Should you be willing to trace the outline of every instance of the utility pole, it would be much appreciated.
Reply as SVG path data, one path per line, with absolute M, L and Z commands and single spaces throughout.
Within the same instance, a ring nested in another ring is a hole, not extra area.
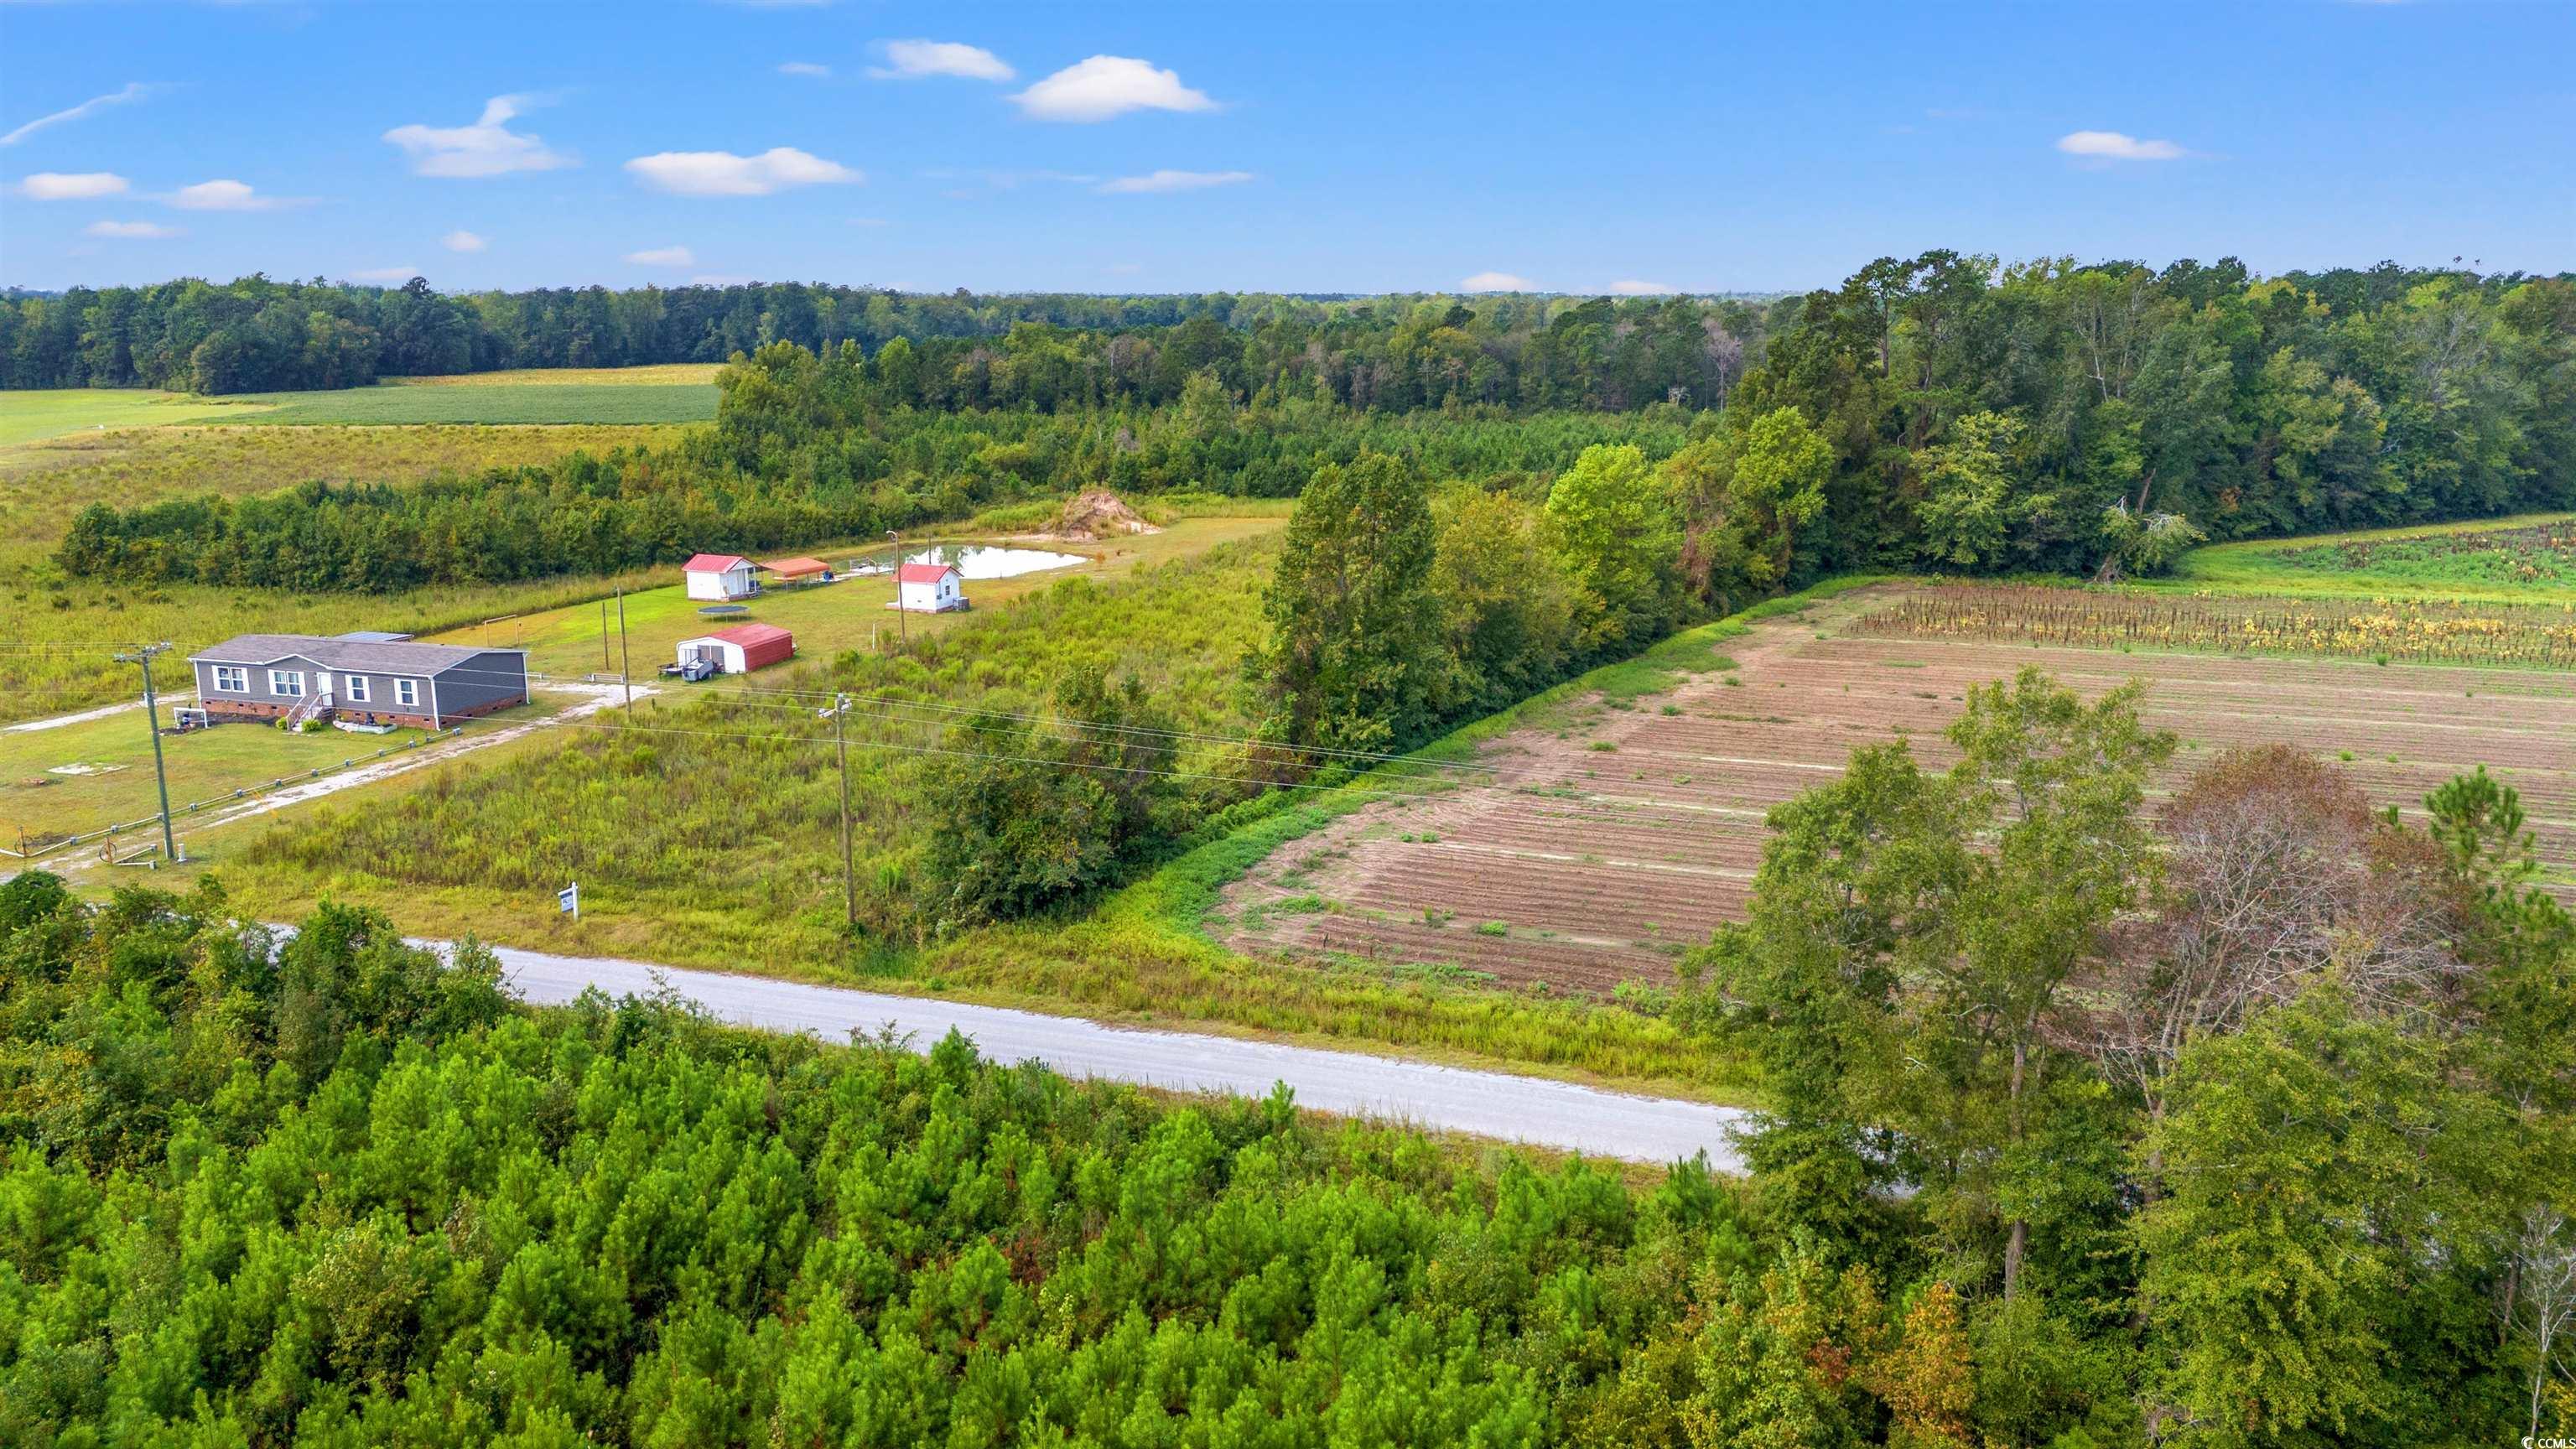
M 142 646 L 130 653 L 119 653 L 115 657 L 119 662 L 138 663 L 142 667 L 147 726 L 153 746 L 166 859 L 175 864 L 179 859 L 175 844 L 166 779 L 166 769 L 157 720 L 157 699 L 152 670 L 152 659 L 173 647 L 168 641 Z
M 846 738 L 846 715 L 851 698 L 847 692 L 836 692 L 833 713 L 840 774 L 841 800 L 841 848 L 843 859 L 846 921 L 853 930 L 856 926 L 856 897 L 853 861 L 851 807 Z
M 619 659 L 618 670 L 624 691 L 624 709 L 631 716 L 632 696 L 631 664 L 628 652 L 622 589 L 616 591 L 616 606 L 619 642 Z
M 895 601 L 899 619 L 900 643 L 903 652 L 908 653 L 908 622 L 901 595 L 903 561 L 897 531 L 889 529 L 887 535 L 893 554 L 891 566 L 895 581 Z

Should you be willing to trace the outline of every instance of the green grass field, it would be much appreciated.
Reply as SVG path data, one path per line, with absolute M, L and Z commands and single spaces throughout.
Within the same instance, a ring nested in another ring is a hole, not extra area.
M 1002 580 L 980 581 L 967 586 L 976 610 L 938 615 L 899 615 L 889 608 L 894 592 L 890 577 L 864 577 L 820 587 L 766 592 L 751 600 L 743 615 L 713 620 L 697 613 L 703 605 L 686 597 L 675 566 L 658 571 L 655 586 L 624 597 L 626 646 L 638 676 L 649 675 L 673 658 L 677 641 L 740 621 L 771 623 L 796 632 L 800 656 L 820 659 L 851 648 L 872 651 L 899 638 L 926 639 L 974 625 L 976 611 L 988 612 L 1077 575 L 1104 582 L 1143 566 L 1191 557 L 1225 543 L 1262 537 L 1284 529 L 1285 516 L 1269 510 L 1252 517 L 1199 516 L 1179 521 L 1163 532 L 1090 544 L 1055 544 L 1054 550 L 1087 558 L 1088 563 Z M 539 611 L 434 635 L 435 642 L 529 649 L 531 670 L 567 676 L 615 668 L 613 656 L 604 656 L 602 612 L 596 602 Z M 869 547 L 860 543 L 812 546 L 797 551 L 837 561 Z M 975 540 L 975 532 L 918 539 L 906 548 Z M 613 639 L 614 608 L 607 618 Z
M 75 433 L 195 423 L 286 425 L 484 425 L 679 424 L 712 421 L 717 407 L 713 365 L 684 364 L 620 369 L 541 369 L 433 378 L 390 379 L 368 388 L 205 397 L 140 389 L 0 390 L 0 448 Z
M 2171 578 L 2153 581 L 2145 587 L 2242 594 L 2441 598 L 2499 602 L 2576 603 L 2576 514 L 2559 513 L 2215 545 L 2187 553 Z
M 719 392 L 712 384 L 623 383 L 534 384 L 525 382 L 476 384 L 461 381 L 436 387 L 389 385 L 338 391 L 252 395 L 260 409 L 224 414 L 213 421 L 244 426 L 483 424 L 496 425 L 675 424 L 713 421 Z
M 50 729 L 0 732 L 0 846 L 17 849 L 21 840 L 73 835 L 156 816 L 158 809 L 150 733 L 140 710 Z M 408 729 L 381 736 L 327 729 L 294 735 L 264 724 L 234 723 L 195 733 L 161 737 L 173 809 L 315 771 L 335 772 L 382 750 L 418 744 L 426 732 Z M 532 718 L 551 711 L 552 705 L 536 703 L 488 717 L 497 720 Z M 174 672 L 185 680 L 184 664 Z
M 0 448 L 73 433 L 203 422 L 242 405 L 232 400 L 199 398 L 185 394 L 135 389 L 0 390 Z

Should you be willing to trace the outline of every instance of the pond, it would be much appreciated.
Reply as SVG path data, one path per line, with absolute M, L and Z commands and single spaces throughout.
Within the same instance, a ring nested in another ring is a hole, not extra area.
M 951 564 L 958 568 L 968 581 L 1000 579 L 1091 562 L 1086 556 L 1036 549 L 981 545 L 949 545 L 909 554 L 906 562 Z

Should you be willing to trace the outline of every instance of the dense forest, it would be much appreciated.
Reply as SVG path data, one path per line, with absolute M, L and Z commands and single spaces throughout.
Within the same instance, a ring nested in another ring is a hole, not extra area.
M 670 561 L 704 548 L 759 549 L 881 531 L 999 501 L 1080 487 L 1286 496 L 1323 464 L 1386 451 L 1430 478 L 1469 477 L 1535 497 L 1591 443 L 1636 443 L 1663 479 L 1657 507 L 1684 539 L 1682 573 L 1705 595 L 1718 552 L 1778 548 L 1749 569 L 1766 588 L 1862 569 L 2109 574 L 2153 569 L 2191 542 L 2576 506 L 2576 282 L 2382 269 L 2253 280 L 2238 266 L 2025 265 L 1934 253 L 1875 264 L 1842 287 L 1756 309 L 1682 299 L 1293 302 L 1159 323 L 1071 329 L 1019 320 L 1000 335 L 767 343 L 724 371 L 718 426 L 674 448 L 396 486 L 339 483 L 246 502 L 194 501 L 84 515 L 60 555 L 70 573 L 320 589 L 515 578 Z M 1812 431 L 1829 463 L 1813 491 L 1783 495 L 1766 462 Z M 1762 539 L 1730 535 L 1727 523 L 1757 515 Z
M 1329 1444 L 2130 1449 L 2134 1446 L 2480 1446 L 2575 1430 L 2576 1235 L 2561 1191 L 2576 1168 L 2576 926 L 2536 889 L 2514 797 L 2479 773 L 2437 792 L 2422 830 L 2373 814 L 2335 768 L 2284 750 L 2226 755 L 2160 808 L 2144 801 L 2144 769 L 2173 751 L 2121 691 L 2091 706 L 2033 675 L 1977 690 L 1953 736 L 1964 763 L 1932 775 L 1891 744 L 1777 814 L 1748 920 L 1692 958 L 1674 1009 L 1700 1030 L 1750 1041 L 1766 1061 L 1769 1099 L 1742 1183 L 1683 1162 L 1646 1187 L 1584 1164 L 1473 1163 L 1405 1132 L 1301 1120 L 1289 1099 L 1186 1103 L 983 1064 L 955 1037 L 927 1053 L 722 1029 L 665 1000 L 519 1008 L 474 947 L 447 966 L 368 912 L 326 905 L 288 939 L 233 919 L 219 885 L 84 904 L 42 873 L 0 885 L 0 1433 L 11 1444 Z
M 148 386 L 211 394 L 363 386 L 382 376 L 446 375 L 503 369 L 720 362 L 783 341 L 823 354 L 853 342 L 871 354 L 899 338 L 922 350 L 927 401 L 959 407 L 1080 400 L 1171 401 L 1191 373 L 1206 366 L 1243 392 L 1276 377 L 1324 375 L 1348 403 L 1397 411 L 1459 399 L 1517 406 L 1637 406 L 1679 392 L 1716 402 L 1762 335 L 1760 302 L 1540 297 L 1445 299 L 1427 309 L 1420 297 L 1340 298 L 1221 293 L 1155 296 L 911 294 L 817 283 L 440 294 L 419 280 L 395 289 L 249 278 L 222 285 L 197 280 L 0 299 L 0 388 Z M 1080 351 L 1072 376 L 1026 371 L 1027 391 L 986 391 L 977 378 L 993 347 L 1017 335 L 1013 353 L 1066 345 Z

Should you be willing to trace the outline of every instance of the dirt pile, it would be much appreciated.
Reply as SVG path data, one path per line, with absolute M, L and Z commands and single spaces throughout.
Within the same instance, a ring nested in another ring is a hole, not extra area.
M 1104 490 L 1088 490 L 1067 501 L 1053 535 L 1067 541 L 1086 542 L 1160 531 L 1115 495 Z

